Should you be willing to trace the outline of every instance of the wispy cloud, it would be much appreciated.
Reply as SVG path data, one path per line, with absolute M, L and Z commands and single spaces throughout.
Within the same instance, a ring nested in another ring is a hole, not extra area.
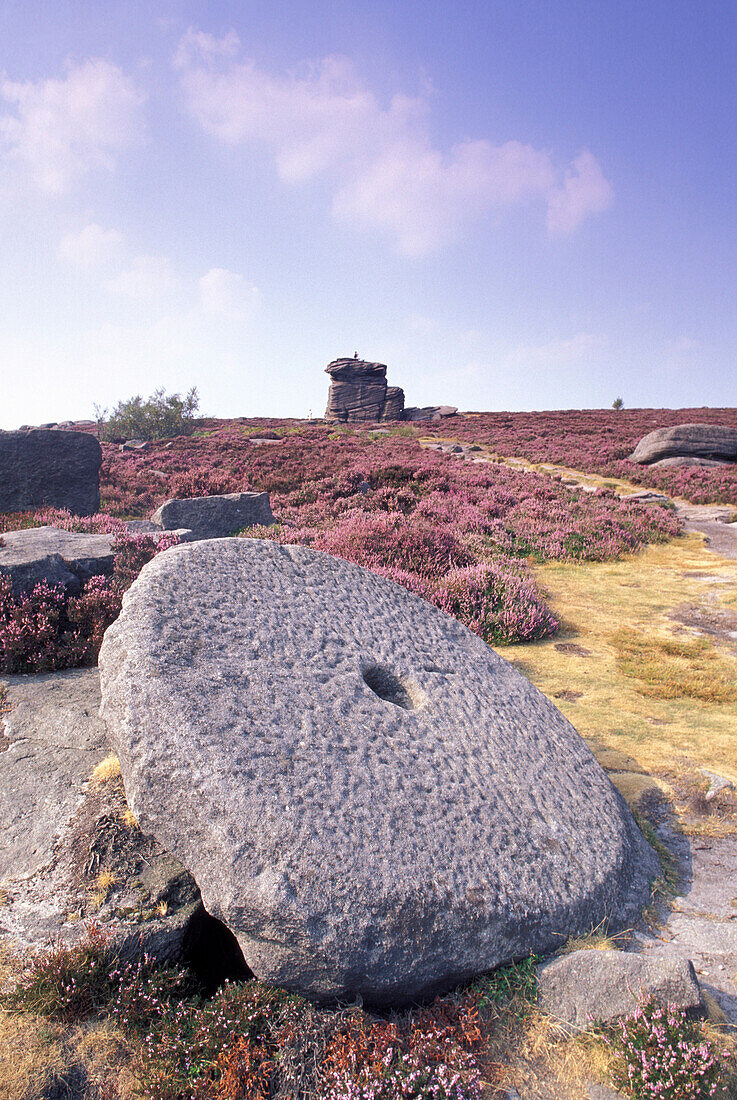
M 88 59 L 78 64 L 68 63 L 65 78 L 17 83 L 5 78 L 0 79 L 0 98 L 13 105 L 15 113 L 0 115 L 0 143 L 6 147 L 7 155 L 25 167 L 31 181 L 43 191 L 58 194 L 67 190 L 75 179 L 93 169 L 111 170 L 115 167 L 116 155 L 136 140 L 141 130 L 140 110 L 144 97 L 131 79 L 117 66 L 103 59 Z
M 170 261 L 165 257 L 142 255 L 134 257 L 129 266 L 104 283 L 105 288 L 112 293 L 127 298 L 151 303 L 177 290 L 180 285 L 180 280 L 172 268 Z
M 564 236 L 574 232 L 589 215 L 607 210 L 613 200 L 613 190 L 609 182 L 605 179 L 598 163 L 590 152 L 584 150 L 576 159 L 570 169 L 566 171 L 563 183 L 552 191 L 548 199 L 548 227 L 551 234 Z
M 201 309 L 206 315 L 213 316 L 247 318 L 256 313 L 261 306 L 261 295 L 259 289 L 246 281 L 243 275 L 221 268 L 213 268 L 200 278 L 199 283 Z
M 428 254 L 459 235 L 474 221 L 496 210 L 534 200 L 547 207 L 549 231 L 558 235 L 573 232 L 589 214 L 600 212 L 611 202 L 612 190 L 593 154 L 583 151 L 568 169 L 558 167 L 549 153 L 516 140 L 495 144 L 485 138 L 460 141 L 446 150 L 436 147 L 430 136 L 428 95 L 395 95 L 385 106 L 361 80 L 349 58 L 329 56 L 298 75 L 273 75 L 238 57 L 239 41 L 233 31 L 222 39 L 192 29 L 180 42 L 175 59 L 190 113 L 206 131 L 229 145 L 260 144 L 273 156 L 278 176 L 294 186 L 322 176 L 329 182 L 333 215 L 345 223 L 388 232 L 401 253 L 417 256 Z
M 569 337 L 556 338 L 542 344 L 521 344 L 509 352 L 506 358 L 506 365 L 513 366 L 539 367 L 570 364 L 584 359 L 597 349 L 601 348 L 607 342 L 603 336 L 585 332 L 581 332 Z
M 60 259 L 71 266 L 86 269 L 99 269 L 115 263 L 123 257 L 125 250 L 124 236 L 116 229 L 106 229 L 96 223 L 90 223 L 77 232 L 65 235 L 58 244 L 58 254 Z

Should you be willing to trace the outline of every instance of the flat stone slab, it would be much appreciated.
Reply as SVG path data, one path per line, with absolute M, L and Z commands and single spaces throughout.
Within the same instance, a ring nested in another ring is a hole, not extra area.
M 114 556 L 111 549 L 115 536 L 111 534 L 89 534 L 69 531 L 51 526 L 43 526 L 4 533 L 3 537 L 4 545 L 0 547 L 0 572 L 10 576 L 15 594 L 29 591 L 38 583 L 45 580 L 49 585 L 62 584 L 69 593 L 77 593 L 84 582 L 94 575 L 112 572 Z
M 5 676 L 7 712 L 0 715 L 0 881 L 4 898 L 0 911 L 0 937 L 11 949 L 44 948 L 59 940 L 73 942 L 85 935 L 86 921 L 96 919 L 121 958 L 139 958 L 145 951 L 162 962 L 178 961 L 200 936 L 209 932 L 198 889 L 186 869 L 125 817 L 126 802 L 119 776 L 105 783 L 89 782 L 94 769 L 110 752 L 104 724 L 99 715 L 100 691 L 98 669 L 76 669 L 36 676 Z M 100 871 L 112 872 L 113 885 L 101 895 L 95 886 Z
M 165 502 L 151 515 L 151 522 L 166 530 L 189 529 L 192 540 L 226 537 L 251 526 L 271 524 L 275 522 L 271 509 L 268 493 L 244 492 L 203 497 L 173 499 Z
M 610 1022 L 633 1013 L 641 996 L 652 996 L 664 1004 L 672 1004 L 684 1009 L 696 1009 L 702 1004 L 699 985 L 691 962 L 674 954 L 654 958 L 643 955 L 615 950 L 594 950 L 576 950 L 538 968 L 539 1000 L 542 1008 L 559 1019 L 578 1027 L 587 1028 L 596 1022 Z
M 620 796 L 572 726 L 538 690 L 464 626 L 406 590 L 351 563 L 301 547 L 247 539 L 223 539 L 177 546 L 147 564 L 124 598 L 122 614 L 106 633 L 99 659 L 105 721 L 120 762 L 130 803 L 142 826 L 191 871 L 202 892 L 205 908 L 235 933 L 249 967 L 262 979 L 323 1000 L 361 995 L 369 1003 L 399 1003 L 443 988 L 530 952 L 550 952 L 566 937 L 608 920 L 620 927 L 634 921 L 660 867 Z
M 8 712 L 0 715 L 1 746 L 0 759 L 0 879 L 28 874 L 46 862 L 50 857 L 55 839 L 81 800 L 85 783 L 94 768 L 109 751 L 104 723 L 99 715 L 100 697 L 98 669 L 75 669 L 67 671 L 29 676 L 4 676 L 1 681 L 7 685 Z
M 93 514 L 99 510 L 99 471 L 102 459 L 101 447 L 97 439 L 87 432 L 48 430 L 38 428 L 24 431 L 0 432 L 0 512 L 26 511 L 48 506 L 67 509 L 77 515 Z

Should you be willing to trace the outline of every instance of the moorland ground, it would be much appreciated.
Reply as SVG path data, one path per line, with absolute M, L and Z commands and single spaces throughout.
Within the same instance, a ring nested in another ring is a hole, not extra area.
M 116 444 L 104 444 L 101 515 L 82 520 L 56 513 L 0 517 L 0 530 L 46 521 L 88 530 L 122 530 L 122 518 L 147 515 L 166 498 L 251 489 L 269 491 L 277 525 L 245 534 L 310 545 L 379 571 L 456 615 L 525 673 L 570 718 L 637 813 L 666 812 L 672 825 L 692 835 L 737 835 L 737 800 L 728 788 L 708 801 L 709 771 L 737 780 L 737 622 L 737 561 L 713 554 L 699 534 L 683 534 L 672 507 L 623 502 L 617 494 L 643 484 L 682 499 L 737 504 L 737 469 L 663 470 L 634 467 L 625 460 L 640 437 L 655 426 L 692 421 L 735 424 L 735 410 L 637 410 L 616 413 L 476 414 L 437 426 L 339 427 L 297 421 L 200 421 L 194 435 L 151 443 L 144 451 L 122 452 Z M 333 1032 L 306 1007 L 289 1008 L 256 989 L 203 1002 L 175 976 L 128 975 L 115 991 L 121 1009 L 116 1017 L 92 946 L 82 958 L 57 960 L 57 973 L 36 973 L 33 997 L 2 1012 L 0 1087 L 8 1096 L 34 1100 L 51 1095 L 95 1098 L 209 1096 L 230 1100 L 268 1095 L 281 1027 L 301 1032 L 302 1050 L 329 1051 L 329 1096 L 404 1095 L 397 1080 L 370 1075 L 387 1052 L 387 1034 L 332 1019 Z M 472 1057 L 482 1080 L 480 1095 L 514 1084 L 525 1097 L 586 1097 L 586 1081 L 607 1080 L 620 1055 L 602 1034 L 570 1035 L 534 1008 L 529 968 L 508 970 L 439 1002 L 432 1016 L 402 1017 L 393 1071 L 407 1075 L 418 1060 L 429 1066 L 441 1031 L 454 1051 L 457 1091 L 434 1079 L 420 1095 L 474 1096 Z M 85 972 L 90 1003 L 70 1007 L 59 989 Z M 0 620 L 0 656 L 4 671 L 16 671 L 20 650 L 4 645 Z M 115 600 L 99 600 L 94 635 L 116 611 Z M 94 645 L 69 649 L 67 663 L 94 662 Z M 427 449 L 440 440 L 467 446 L 455 455 Z M 7 598 L 0 611 L 8 624 L 17 610 Z M 346 1067 L 365 1075 L 358 1092 Z M 239 1047 L 232 1038 L 237 1029 L 247 1037 Z M 9 957 L 7 975 L 18 967 Z

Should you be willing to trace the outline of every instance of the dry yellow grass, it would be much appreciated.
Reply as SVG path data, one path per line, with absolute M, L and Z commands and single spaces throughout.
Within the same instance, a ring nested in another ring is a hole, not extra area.
M 672 618 L 673 610 L 686 604 L 728 609 L 734 607 L 737 590 L 737 561 L 722 559 L 707 550 L 700 535 L 690 535 L 610 563 L 548 563 L 535 571 L 563 625 L 558 636 L 536 644 L 500 648 L 499 652 L 534 682 L 575 725 L 607 770 L 628 774 L 629 794 L 647 787 L 647 780 L 632 779 L 639 773 L 671 773 L 675 767 L 707 767 L 737 781 L 737 703 L 696 698 L 684 692 L 668 698 L 642 694 L 643 680 L 622 673 L 620 637 L 654 638 L 665 647 L 660 656 L 680 663 L 679 675 L 698 679 L 700 663 L 718 671 L 712 679 L 713 694 L 727 696 L 737 680 L 737 653 L 733 645 L 707 641 L 705 651 L 697 634 Z M 704 659 L 704 651 L 715 655 Z
M 92 781 L 99 784 L 104 784 L 120 776 L 121 772 L 119 758 L 114 754 L 110 754 L 103 759 L 93 770 L 91 777 Z
M 14 1015 L 0 1009 L 0 1095 L 6 1100 L 42 1100 L 64 1077 L 69 1068 L 69 1060 L 63 1039 L 63 1028 L 31 1015 Z

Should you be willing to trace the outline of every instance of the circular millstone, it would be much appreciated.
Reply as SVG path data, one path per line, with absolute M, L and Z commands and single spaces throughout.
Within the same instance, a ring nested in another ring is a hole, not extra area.
M 550 950 L 601 923 L 625 926 L 647 899 L 657 863 L 624 803 L 573 727 L 539 691 L 465 627 L 413 594 L 355 565 L 300 547 L 247 539 L 218 539 L 174 547 L 150 561 L 127 593 L 120 618 L 107 630 L 100 655 L 103 713 L 121 764 L 129 801 L 140 824 L 191 870 L 208 911 L 230 927 L 257 977 L 322 1000 L 360 995 L 369 1003 L 397 1003 L 430 994 L 517 957 Z

